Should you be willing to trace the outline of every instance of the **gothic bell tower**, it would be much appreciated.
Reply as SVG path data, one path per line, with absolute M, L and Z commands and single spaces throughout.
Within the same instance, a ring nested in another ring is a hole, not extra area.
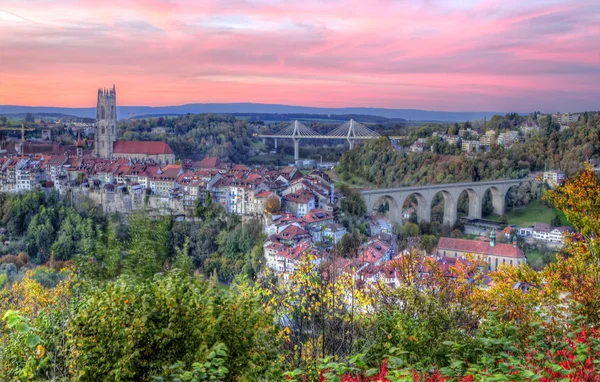
M 116 99 L 116 92 L 114 84 L 112 89 L 98 89 L 98 95 L 96 121 L 95 136 L 95 148 L 94 148 L 96 156 L 101 158 L 112 159 L 113 153 L 113 144 L 116 140 L 117 134 L 117 122 Z

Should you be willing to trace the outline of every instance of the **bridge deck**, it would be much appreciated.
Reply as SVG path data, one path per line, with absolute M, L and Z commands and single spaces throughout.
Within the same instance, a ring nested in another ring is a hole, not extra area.
M 353 136 L 347 137 L 349 136 L 329 136 L 325 135 L 307 136 L 299 136 L 295 137 L 290 135 L 257 135 L 258 138 L 266 138 L 289 139 L 297 138 L 302 139 L 347 139 L 347 138 L 359 140 L 367 140 L 376 139 L 379 137 L 373 136 L 374 137 Z
M 418 191 L 426 189 L 446 189 L 452 187 L 474 187 L 489 186 L 509 184 L 519 184 L 528 179 L 524 178 L 519 179 L 504 179 L 493 181 L 474 182 L 460 183 L 447 183 L 431 185 L 415 186 L 396 188 L 365 190 L 361 191 L 362 194 L 367 195 L 371 195 L 391 193 L 395 192 Z

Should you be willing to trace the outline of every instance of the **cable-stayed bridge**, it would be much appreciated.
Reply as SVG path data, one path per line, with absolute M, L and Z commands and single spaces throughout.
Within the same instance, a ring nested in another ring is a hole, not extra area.
M 376 139 L 381 136 L 376 132 L 369 129 L 362 124 L 351 119 L 351 120 L 341 125 L 332 131 L 324 135 L 318 133 L 296 120 L 291 124 L 277 133 L 270 135 L 258 135 L 265 142 L 267 138 L 273 138 L 276 150 L 278 139 L 292 139 L 294 142 L 294 154 L 295 160 L 299 160 L 299 143 L 301 139 L 346 139 L 349 143 L 350 149 L 353 149 L 356 140 L 363 140 Z

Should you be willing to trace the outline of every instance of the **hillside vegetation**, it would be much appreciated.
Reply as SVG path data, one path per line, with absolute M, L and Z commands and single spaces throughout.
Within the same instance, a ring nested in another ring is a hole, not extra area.
M 378 187 L 393 187 L 445 183 L 492 180 L 504 178 L 520 178 L 532 171 L 556 168 L 560 169 L 570 176 L 582 170 L 586 159 L 597 157 L 600 150 L 600 114 L 596 114 L 581 122 L 576 127 L 559 131 L 559 126 L 551 123 L 546 126 L 541 126 L 540 132 L 508 148 L 495 144 L 489 152 L 480 153 L 474 158 L 469 158 L 463 153 L 450 155 L 442 152 L 405 153 L 395 151 L 389 141 L 385 138 L 368 142 L 343 155 L 336 170 L 342 181 L 350 180 L 354 177 L 359 177 Z M 434 128 L 428 127 L 412 131 L 414 136 L 430 136 Z M 498 121 L 499 126 L 504 126 Z

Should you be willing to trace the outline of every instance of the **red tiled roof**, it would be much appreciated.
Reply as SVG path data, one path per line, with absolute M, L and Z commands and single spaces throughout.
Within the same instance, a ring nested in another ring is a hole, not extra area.
M 303 218 L 304 221 L 308 223 L 312 223 L 327 220 L 333 219 L 333 215 L 328 212 L 321 209 L 314 209 L 306 214 Z
M 214 168 L 218 168 L 221 164 L 220 158 L 207 156 L 200 161 L 198 165 L 199 168 L 203 168 L 207 169 Z
M 310 245 L 310 241 L 305 241 L 300 243 L 296 246 L 292 248 L 286 248 L 282 250 L 277 253 L 277 256 L 285 257 L 291 260 L 295 260 L 299 258 Z
M 270 191 L 264 190 L 266 191 L 262 191 L 255 195 L 255 198 L 266 198 L 274 194 Z
M 308 232 L 301 228 L 295 225 L 289 225 L 289 226 L 284 229 L 284 230 L 277 234 L 277 238 L 281 240 L 293 240 L 298 237 L 307 236 L 308 236 Z
M 146 154 L 150 155 L 167 154 L 173 154 L 173 152 L 169 145 L 165 142 L 161 141 L 116 141 L 113 145 L 113 152 L 116 154 Z
M 305 190 L 301 189 L 294 193 L 288 194 L 284 196 L 283 195 L 283 199 L 290 202 L 301 203 L 307 203 L 312 199 L 314 198 L 314 194 L 312 192 Z
M 525 255 L 522 250 L 509 244 L 496 243 L 493 247 L 487 242 L 472 240 L 441 237 L 437 246 L 438 250 L 446 250 L 476 254 L 498 256 L 516 258 L 525 258 Z
M 381 259 L 386 253 L 389 249 L 389 247 L 383 243 L 377 240 L 372 241 L 374 242 L 369 243 L 367 247 L 363 253 L 359 257 L 362 261 L 370 263 L 375 263 Z

